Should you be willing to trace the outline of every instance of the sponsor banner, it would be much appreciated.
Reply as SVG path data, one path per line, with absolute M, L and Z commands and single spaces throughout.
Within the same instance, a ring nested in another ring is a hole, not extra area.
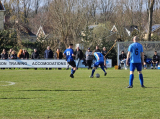
M 66 68 L 68 65 L 66 61 L 67 60 L 22 60 L 18 59 L 20 60 L 0 60 L 0 68 Z M 83 60 L 81 60 L 79 64 L 80 69 L 81 68 L 85 68 L 85 65 L 82 64 Z M 110 67 L 112 64 L 113 63 L 109 60 L 107 60 L 107 67 Z M 76 59 L 75 62 L 77 62 Z

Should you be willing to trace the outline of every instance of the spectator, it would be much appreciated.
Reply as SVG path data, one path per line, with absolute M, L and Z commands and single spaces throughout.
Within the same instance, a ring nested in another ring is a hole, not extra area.
M 24 56 L 25 59 L 29 59 L 29 52 L 28 54 L 27 50 L 24 50 L 25 53 Z
M 8 58 L 11 59 L 12 51 L 14 50 L 10 49 L 8 53 Z
M 101 51 L 97 45 L 96 48 L 95 52 L 101 52 Z
M 126 69 L 127 69 L 126 64 L 126 58 L 127 58 L 125 53 L 124 52 L 123 50 L 121 53 L 121 55 L 119 55 L 119 59 L 121 63 L 120 62 L 120 66 L 122 62 L 123 63 L 125 68 Z
M 57 50 L 55 54 L 54 55 L 54 59 L 62 59 L 63 57 L 62 51 L 61 53 L 59 48 L 57 48 Z M 57 68 L 60 70 L 61 70 L 61 68 Z
M 37 49 L 34 49 L 34 52 L 32 54 L 31 59 L 39 59 L 39 52 L 38 54 Z M 37 68 L 34 69 L 37 70 Z
M 8 59 L 8 55 L 5 50 L 4 48 L 3 51 L 1 55 L 1 59 Z
M 147 57 L 148 56 L 144 55 L 144 69 L 147 69 L 147 62 L 146 64 Z
M 105 47 L 103 47 L 103 49 L 101 53 L 103 54 L 103 57 L 104 55 L 107 61 L 107 54 L 106 56 L 107 52 Z M 104 64 L 105 69 L 107 69 L 107 68 Z
M 50 50 L 50 46 L 47 46 L 47 48 L 44 53 L 44 57 L 45 59 L 49 59 L 53 58 L 53 53 L 51 49 Z M 49 68 L 50 71 L 52 68 Z M 47 67 L 46 70 L 48 69 Z
M 17 55 L 13 49 L 10 59 L 11 58 L 12 59 L 17 59 Z
M 85 54 L 86 56 L 86 63 L 88 67 L 88 69 L 92 69 L 91 65 L 92 63 L 93 57 L 92 52 L 89 47 Z
M 47 46 L 47 48 L 44 53 L 44 58 L 47 59 L 53 58 L 53 53 L 51 49 L 50 50 L 50 46 Z
M 62 51 L 61 53 L 59 48 L 57 48 L 57 50 L 55 54 L 54 55 L 54 59 L 62 59 L 63 57 Z
M 155 66 L 155 69 L 157 69 L 159 61 L 159 56 L 157 55 L 157 51 L 155 51 L 153 57 L 151 65 L 151 69 L 153 69 L 153 64 L 157 64 Z
M 37 49 L 34 49 L 34 52 L 32 54 L 31 59 L 39 59 L 39 52 L 38 54 Z
M 82 50 L 79 49 L 79 47 L 77 47 L 74 54 L 75 54 L 75 58 L 77 61 L 76 67 L 78 71 L 78 66 L 80 61 L 83 57 L 83 53 Z
M 24 59 L 24 56 L 23 51 L 24 50 L 20 49 L 17 56 L 19 59 Z

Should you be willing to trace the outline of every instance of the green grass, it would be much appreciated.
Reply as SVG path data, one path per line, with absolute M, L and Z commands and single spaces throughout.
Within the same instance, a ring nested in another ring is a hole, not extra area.
M 18 70 L 0 70 L 0 108 L 0 119 L 46 119 L 48 118 L 53 119 L 57 118 L 58 119 L 64 118 L 69 119 L 73 118 L 80 119 L 92 119 L 115 118 L 145 118 L 159 118 L 160 116 L 160 76 L 159 74 L 160 70 L 143 70 L 144 78 L 144 85 L 148 88 L 141 88 L 140 85 L 137 72 L 135 72 L 134 87 L 131 89 L 127 89 L 128 84 L 129 80 L 129 70 L 116 70 L 112 69 L 107 71 L 108 72 L 107 77 L 103 76 L 103 72 L 97 69 L 95 73 L 99 73 L 101 77 L 99 78 L 89 78 L 90 73 L 91 75 L 91 70 L 85 70 L 81 69 L 76 71 L 74 79 L 69 78 L 70 70 L 29 70 L 22 69 Z M 1 86 L 3 85 L 7 85 L 7 83 L 1 81 L 6 81 L 15 82 L 15 85 L 7 86 Z

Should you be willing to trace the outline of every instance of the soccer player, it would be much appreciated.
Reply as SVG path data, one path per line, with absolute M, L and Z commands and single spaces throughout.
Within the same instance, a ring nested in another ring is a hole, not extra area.
M 104 68 L 104 67 L 106 64 L 106 60 L 104 56 L 103 57 L 102 53 L 98 52 L 93 52 L 96 59 L 96 63 L 95 63 L 93 68 L 92 71 L 90 78 L 93 78 L 94 73 L 96 68 L 100 65 L 102 70 L 104 71 L 104 75 L 105 77 L 107 73 Z
M 73 44 L 71 44 L 70 43 L 69 48 L 66 49 L 63 54 L 65 58 L 66 55 L 66 59 L 68 63 L 68 64 L 72 66 L 71 71 L 70 77 L 73 78 L 74 78 L 73 74 L 75 73 L 76 69 L 76 65 L 73 58 L 75 56 L 74 53 L 73 48 L 72 50 Z
M 127 57 L 126 64 L 129 65 L 129 61 L 128 60 L 130 56 L 130 71 L 129 86 L 126 88 L 131 88 L 133 87 L 134 71 L 136 67 L 139 74 L 139 78 L 141 86 L 141 87 L 145 87 L 143 84 L 143 79 L 142 70 L 142 66 L 144 63 L 144 58 L 143 47 L 139 42 L 138 44 L 138 40 L 139 40 L 137 36 L 136 35 L 133 39 L 133 42 L 135 43 L 133 43 L 129 46 L 128 51 Z

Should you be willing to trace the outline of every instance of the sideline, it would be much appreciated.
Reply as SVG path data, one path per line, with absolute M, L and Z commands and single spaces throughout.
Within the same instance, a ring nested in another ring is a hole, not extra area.
M 5 81 L 0 81 L 1 82 L 10 83 L 6 85 L 0 85 L 1 86 L 6 86 L 15 85 L 15 82 Z

